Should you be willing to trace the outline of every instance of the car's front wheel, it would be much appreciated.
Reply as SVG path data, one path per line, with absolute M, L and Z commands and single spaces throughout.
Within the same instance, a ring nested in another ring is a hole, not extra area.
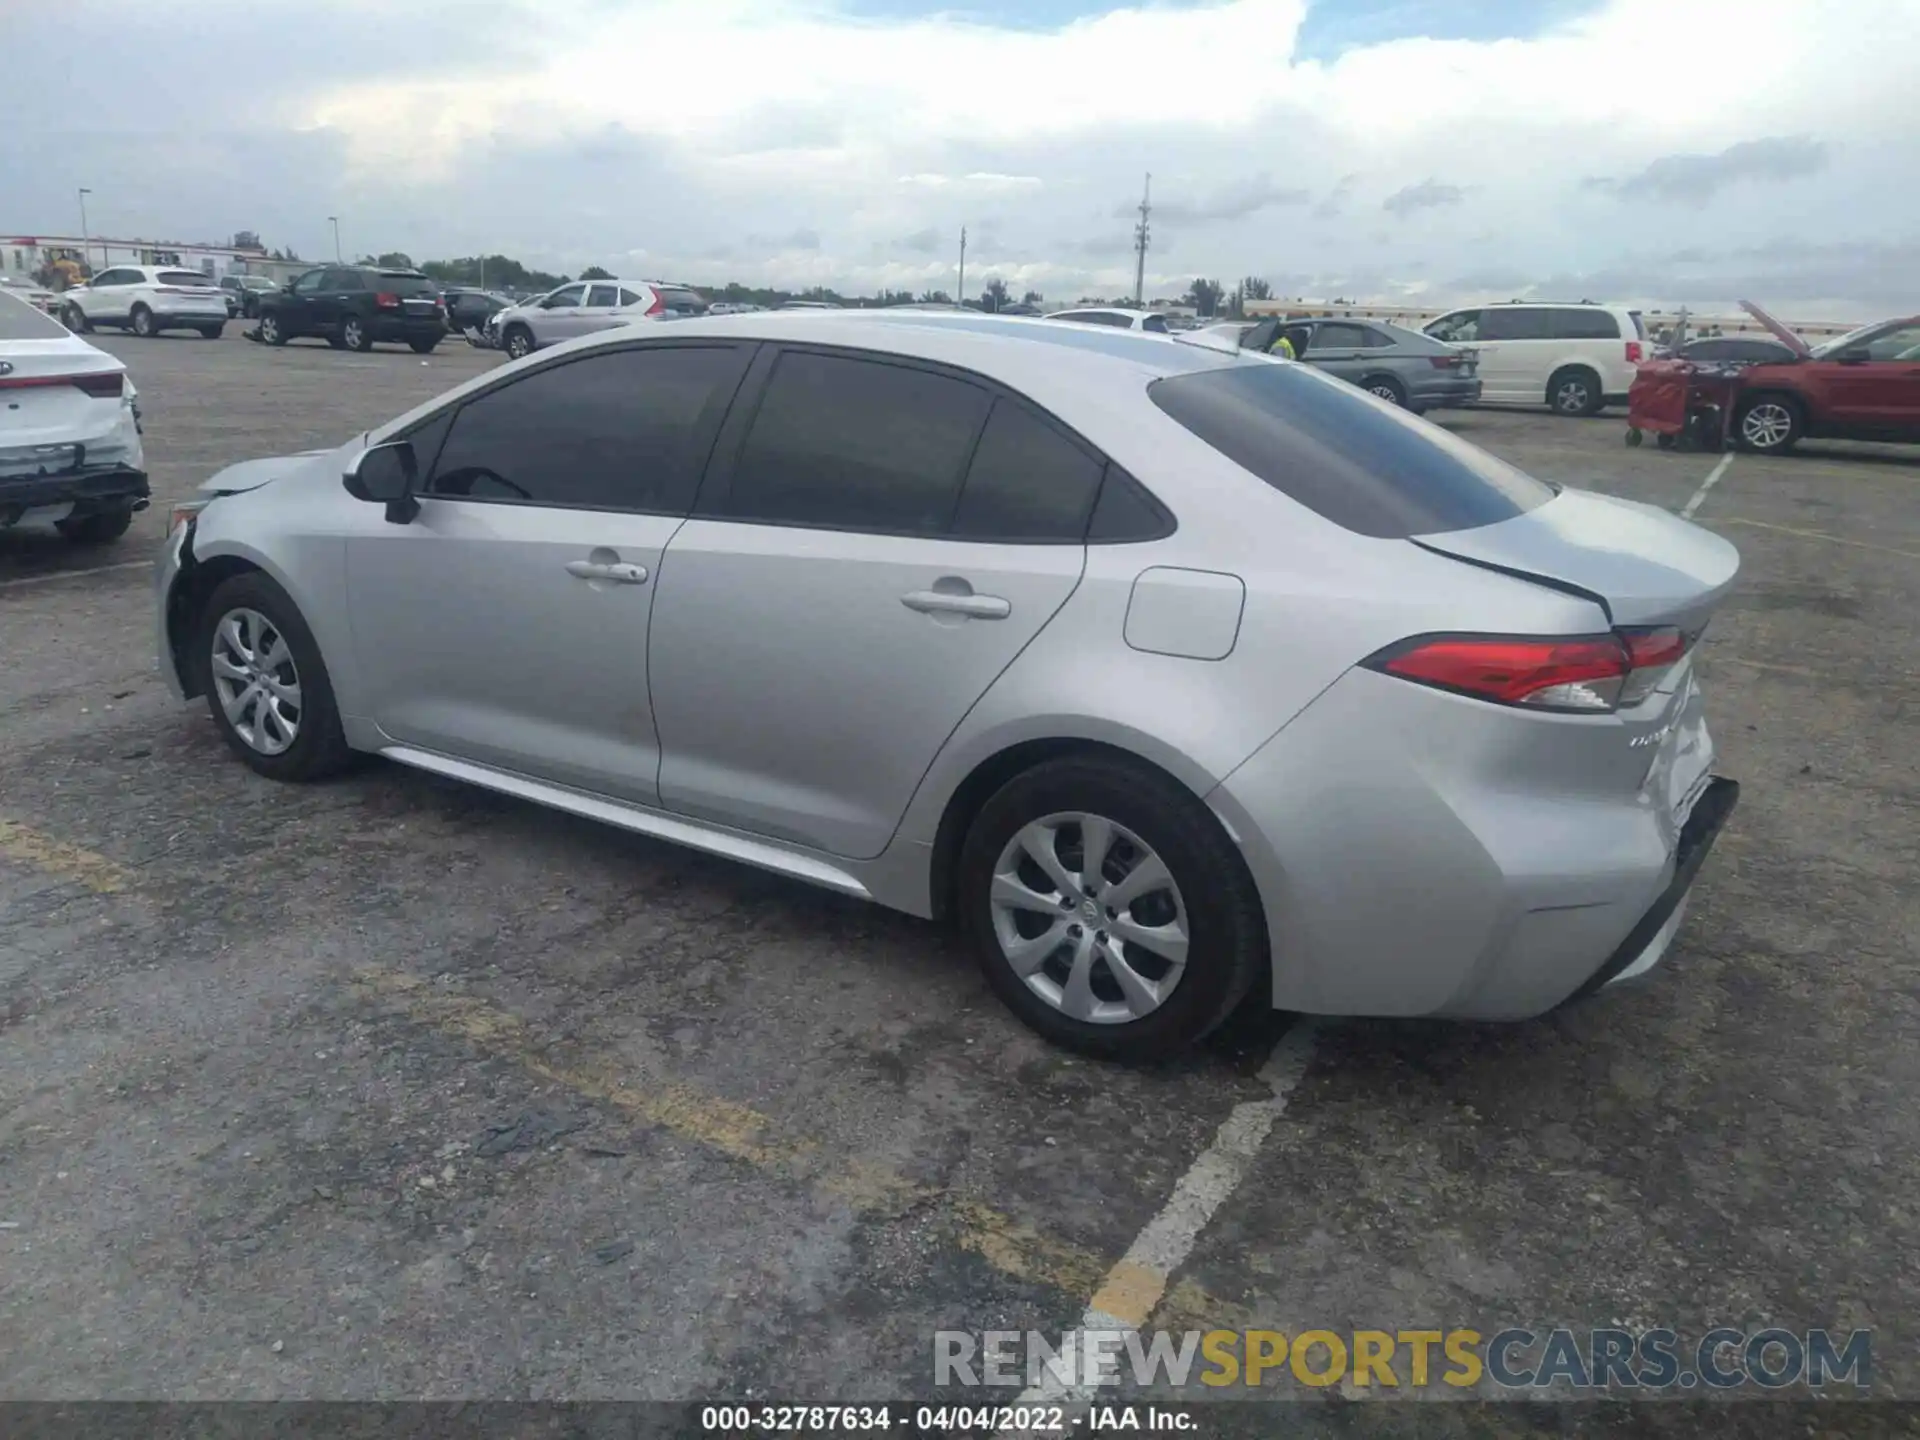
M 523 325 L 515 325 L 508 328 L 503 338 L 503 344 L 508 357 L 513 360 L 517 360 L 532 352 L 534 347 L 532 334 L 528 328 Z
M 1750 399 L 1739 412 L 1735 428 L 1740 446 L 1752 452 L 1762 454 L 1784 454 L 1800 439 L 1804 425 L 1798 405 L 1783 395 L 1763 395 Z
M 288 781 L 314 780 L 341 770 L 350 760 L 328 675 L 312 633 L 287 593 L 265 573 L 254 571 L 234 576 L 216 587 L 203 612 L 196 647 L 209 708 L 226 741 L 251 768 L 268 777 Z
M 1245 994 L 1266 958 L 1267 940 L 1258 895 L 1238 853 L 1213 816 L 1194 795 L 1162 772 L 1124 759 L 1084 755 L 1045 762 L 1011 780 L 982 806 L 962 848 L 954 898 L 989 985 L 1027 1024 L 1057 1044 L 1096 1056 L 1133 1062 L 1159 1059 L 1187 1048 L 1220 1024 Z

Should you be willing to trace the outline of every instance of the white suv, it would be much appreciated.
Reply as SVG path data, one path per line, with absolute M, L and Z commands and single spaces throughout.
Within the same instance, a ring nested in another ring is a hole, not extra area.
M 150 337 L 170 328 L 196 329 L 209 338 L 219 338 L 228 317 L 225 294 L 210 277 L 189 269 L 165 266 L 117 266 L 101 272 L 90 281 L 64 292 L 60 298 L 60 316 L 72 330 L 83 333 L 96 326 L 112 326 Z
M 1590 416 L 1608 404 L 1624 404 L 1637 364 L 1653 357 L 1640 312 L 1623 306 L 1585 302 L 1574 304 L 1511 302 L 1453 310 L 1425 324 L 1424 333 L 1443 342 L 1472 346 L 1477 352 L 1482 403 L 1547 405 L 1560 415 Z
M 582 335 L 636 321 L 680 318 L 707 313 L 706 300 L 690 288 L 658 282 L 609 279 L 568 283 L 545 295 L 497 312 L 486 322 L 499 347 L 515 360 L 537 349 Z

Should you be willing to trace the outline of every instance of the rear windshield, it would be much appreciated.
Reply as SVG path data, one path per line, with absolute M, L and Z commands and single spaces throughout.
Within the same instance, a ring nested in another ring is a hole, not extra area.
M 1403 538 L 1476 528 L 1512 518 L 1544 503 L 1555 495 L 1553 488 L 1438 427 L 1383 405 L 1349 385 L 1301 365 L 1255 362 L 1160 379 L 1147 386 L 1152 401 L 1172 419 L 1282 493 L 1348 530 L 1372 537 Z
M 69 334 L 66 327 L 18 297 L 0 289 L 0 340 L 37 340 L 62 338 Z
M 381 271 L 375 278 L 378 291 L 401 296 L 426 296 L 434 293 L 433 283 L 426 276 L 416 275 L 394 274 Z
M 157 277 L 157 283 L 169 286 L 191 286 L 210 287 L 213 283 L 210 277 L 198 272 L 184 271 L 159 271 Z
M 685 289 L 658 287 L 658 297 L 665 308 L 696 312 L 706 310 L 706 302 L 695 292 Z

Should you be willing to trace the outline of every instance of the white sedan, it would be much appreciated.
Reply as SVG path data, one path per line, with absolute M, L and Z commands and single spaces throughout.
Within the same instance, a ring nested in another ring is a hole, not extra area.
M 1046 315 L 1045 319 L 1144 331 L 1152 333 L 1171 333 L 1167 320 L 1163 315 L 1149 311 L 1118 307 L 1104 307 L 1094 306 L 1053 312 Z
M 122 362 L 85 341 L 52 318 L 0 288 L 0 530 L 20 524 L 50 524 L 75 544 L 102 544 L 120 537 L 149 497 L 135 391 Z

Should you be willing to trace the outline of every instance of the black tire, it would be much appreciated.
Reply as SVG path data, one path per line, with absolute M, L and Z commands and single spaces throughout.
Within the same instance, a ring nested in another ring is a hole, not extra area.
M 1407 396 L 1405 388 L 1396 377 L 1386 374 L 1381 374 L 1368 377 L 1361 382 L 1361 388 L 1381 399 L 1401 408 L 1407 408 Z
M 1755 395 L 1745 400 L 1736 416 L 1734 434 L 1738 447 L 1751 453 L 1766 455 L 1786 454 L 1804 436 L 1805 418 L 1799 403 L 1789 395 L 1768 392 Z
M 283 346 L 287 343 L 288 337 L 277 315 L 270 311 L 261 314 L 258 327 L 258 332 L 262 342 L 271 346 Z
M 433 353 L 439 343 L 437 339 L 433 340 L 417 340 L 409 341 L 411 349 L 417 354 L 426 355 Z
M 100 511 L 55 522 L 56 531 L 72 544 L 87 546 L 110 544 L 123 536 L 131 525 L 134 512 L 130 506 L 112 510 Z
M 208 599 L 196 625 L 193 660 L 210 713 L 228 744 L 255 772 L 279 781 L 302 782 L 324 779 L 350 766 L 354 756 L 346 745 L 328 674 L 312 634 L 287 593 L 265 573 L 250 570 L 222 582 Z M 211 671 L 215 630 L 224 617 L 242 607 L 259 613 L 287 642 L 297 673 L 302 699 L 294 741 L 278 754 L 264 754 L 242 738 L 226 715 Z
M 1669 450 L 1675 449 L 1678 442 L 1676 435 L 1662 433 L 1656 435 L 1656 443 L 1659 448 Z
M 81 334 L 91 333 L 93 326 L 79 306 L 75 304 L 68 304 L 63 309 L 61 318 L 71 332 Z
M 143 304 L 135 304 L 130 313 L 130 327 L 135 334 L 144 338 L 152 338 L 160 333 L 153 314 L 149 307 Z
M 341 322 L 340 339 L 343 348 L 362 354 L 371 351 L 374 343 L 370 329 L 363 317 L 349 315 Z
M 326 341 L 330 347 L 339 350 L 347 349 L 343 334 L 336 332 L 326 336 Z
M 1629 427 L 1626 433 L 1625 442 L 1629 447 L 1639 447 L 1643 442 L 1643 432 L 1636 427 Z
M 257 303 L 251 300 L 242 301 L 241 310 L 242 318 L 251 319 L 256 318 L 258 313 Z
M 532 352 L 535 347 L 530 329 L 523 325 L 509 326 L 502 338 L 502 348 L 510 360 L 517 360 Z
M 1170 777 L 1144 764 L 1105 756 L 1076 756 L 1045 762 L 1009 781 L 983 805 L 968 833 L 958 861 L 956 901 L 968 939 L 991 987 L 1018 1017 L 1053 1043 L 1086 1054 L 1133 1064 L 1160 1060 L 1186 1050 L 1218 1026 L 1247 994 L 1268 960 L 1267 935 L 1259 897 L 1237 850 L 1205 805 Z M 1069 811 L 1097 814 L 1131 831 L 1158 854 L 1173 877 L 1183 900 L 1190 939 L 1184 972 L 1168 996 L 1143 1018 L 1105 1025 L 1068 1016 L 1033 991 L 1008 963 L 997 937 L 989 898 L 1000 853 L 1021 828 L 1042 817 Z
M 199 327 L 199 332 L 204 338 L 216 340 L 222 337 L 224 324 L 211 324 Z
M 1591 416 L 1599 412 L 1604 403 L 1604 392 L 1598 374 L 1582 366 L 1567 366 L 1550 376 L 1546 392 L 1547 403 L 1556 415 L 1570 418 Z

